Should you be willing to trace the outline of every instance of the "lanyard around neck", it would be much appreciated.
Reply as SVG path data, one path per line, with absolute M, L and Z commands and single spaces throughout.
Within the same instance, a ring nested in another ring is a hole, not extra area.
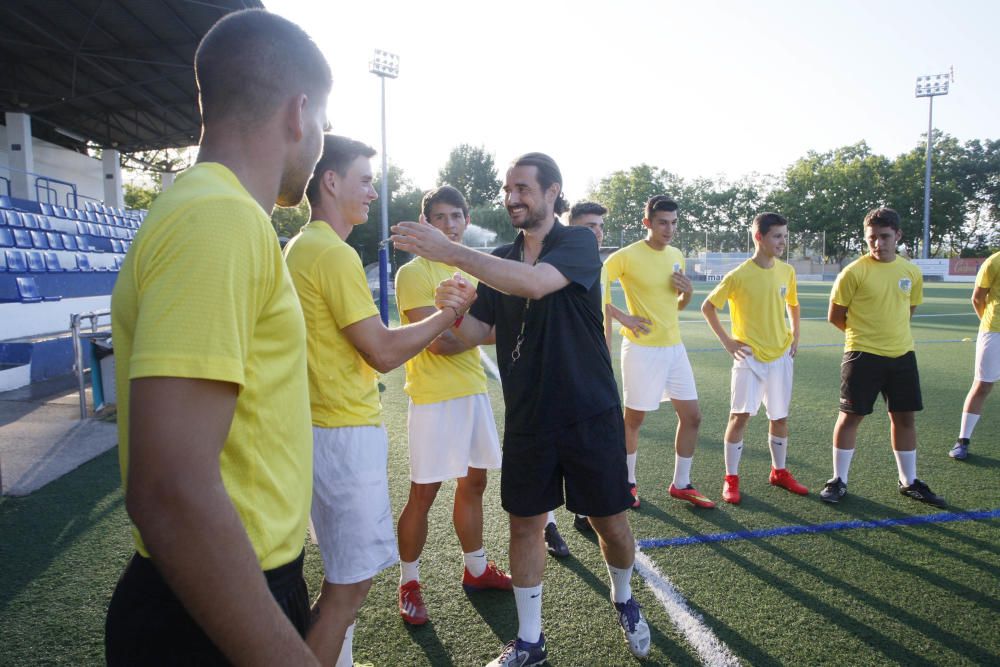
M 525 333 L 527 317 L 530 306 L 531 299 L 527 298 L 525 302 L 520 330 L 515 341 L 514 349 L 511 354 L 511 363 L 509 367 L 508 372 L 512 371 L 513 367 L 521 356 L 520 350 L 525 338 Z M 520 248 L 519 257 L 520 262 L 524 263 L 524 239 L 522 239 L 522 244 Z M 537 256 L 531 266 L 537 265 L 539 258 Z

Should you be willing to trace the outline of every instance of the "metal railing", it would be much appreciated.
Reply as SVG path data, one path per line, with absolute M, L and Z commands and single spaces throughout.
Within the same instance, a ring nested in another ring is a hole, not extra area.
M 58 194 L 56 190 L 52 188 L 52 184 L 57 184 L 66 186 L 71 190 L 65 194 L 68 206 L 72 195 L 72 208 L 77 208 L 79 195 L 77 189 L 77 185 L 71 182 L 40 175 L 36 175 L 35 182 L 36 201 L 43 202 L 41 194 L 44 190 L 46 194 L 46 202 L 52 205 L 51 194 Z M 56 203 L 58 203 L 58 197 L 56 197 Z
M 109 308 L 85 313 L 71 314 L 71 323 L 72 340 L 74 351 L 74 370 L 76 374 L 79 391 L 80 419 L 83 420 L 87 418 L 86 385 L 84 376 L 82 343 L 84 340 L 103 339 L 111 338 L 111 312 Z M 100 373 L 100 367 L 91 369 L 91 373 Z M 90 331 L 84 331 L 84 321 L 90 322 L 86 327 Z

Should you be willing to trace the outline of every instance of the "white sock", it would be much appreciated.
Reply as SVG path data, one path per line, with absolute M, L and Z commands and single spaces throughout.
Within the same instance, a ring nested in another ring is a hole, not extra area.
M 963 412 L 961 419 L 960 438 L 967 439 L 971 439 L 975 427 L 980 418 L 979 414 Z
M 528 588 L 513 587 L 518 618 L 518 638 L 529 643 L 538 643 L 541 633 L 542 584 Z
M 673 479 L 673 483 L 676 488 L 681 489 L 685 488 L 690 485 L 690 471 L 693 457 L 684 458 L 679 455 L 675 454 L 675 467 Z
M 916 478 L 916 450 L 906 451 L 899 451 L 893 450 L 896 460 L 898 470 L 899 480 L 904 486 L 908 486 L 912 484 Z
M 855 449 L 840 449 L 833 447 L 833 474 L 835 478 L 839 477 L 846 486 L 848 479 L 848 474 Z
M 786 465 L 787 443 L 787 437 L 780 437 L 769 433 L 769 444 L 772 463 L 772 467 L 777 470 L 784 469 Z
M 556 522 L 554 511 L 549 511 L 547 514 L 546 525 L 551 524 L 555 524 Z
M 416 561 L 410 562 L 400 561 L 401 572 L 400 577 L 400 586 L 410 581 L 419 580 L 419 557 Z
M 734 443 L 724 442 L 724 456 L 726 472 L 727 475 L 738 475 L 738 470 L 743 448 L 743 440 Z
M 487 561 L 484 547 L 474 552 L 463 553 L 463 556 L 466 568 L 473 577 L 479 577 L 485 572 L 487 565 Z
M 637 453 L 627 454 L 626 461 L 627 459 L 628 479 L 629 484 L 636 484 L 636 471 Z
M 606 563 L 610 577 L 612 602 L 617 603 L 623 603 L 628 601 L 632 596 L 630 581 L 633 570 L 633 565 L 623 569 L 615 567 Z
M 335 664 L 335 667 L 353 667 L 353 637 L 356 625 L 356 621 L 348 627 L 346 632 L 341 651 Z

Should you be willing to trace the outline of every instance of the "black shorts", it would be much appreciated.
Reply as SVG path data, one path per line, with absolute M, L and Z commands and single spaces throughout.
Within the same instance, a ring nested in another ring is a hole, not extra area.
M 844 353 L 841 370 L 840 411 L 852 414 L 867 415 L 872 413 L 877 396 L 881 393 L 886 401 L 888 412 L 915 412 L 923 409 L 919 378 L 915 353 L 910 351 L 899 357 L 887 357 L 866 352 L 851 351 Z
M 229 665 L 227 659 L 189 615 L 150 560 L 135 553 L 124 571 L 113 594 L 106 617 L 105 636 L 106 661 L 108 665 Z M 264 572 L 269 587 L 279 605 L 303 637 L 309 626 L 309 603 L 307 587 L 302 575 L 304 552 L 293 561 L 283 566 Z
M 512 515 L 526 517 L 543 514 L 565 503 L 568 510 L 583 515 L 599 517 L 614 515 L 630 507 L 633 501 L 628 480 L 622 411 L 619 406 L 577 423 L 540 434 L 517 434 L 504 432 L 501 484 L 502 507 Z

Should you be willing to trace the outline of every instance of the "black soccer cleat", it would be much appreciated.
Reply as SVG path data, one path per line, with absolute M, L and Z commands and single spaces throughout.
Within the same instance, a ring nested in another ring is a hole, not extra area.
M 918 479 L 914 479 L 914 482 L 908 486 L 904 486 L 901 482 L 897 482 L 900 493 L 905 496 L 938 507 L 945 507 L 946 503 L 945 499 L 933 493 L 925 483 Z
M 828 503 L 838 503 L 842 498 L 846 496 L 847 490 L 847 485 L 838 476 L 825 483 L 824 487 L 819 494 L 821 500 Z

